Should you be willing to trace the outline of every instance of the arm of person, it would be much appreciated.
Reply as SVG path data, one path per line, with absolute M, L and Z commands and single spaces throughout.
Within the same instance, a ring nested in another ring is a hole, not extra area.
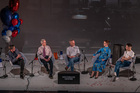
M 77 48 L 77 55 L 76 53 L 75 57 L 79 57 L 80 55 L 80 50 L 78 46 Z
M 123 62 L 125 57 L 123 56 L 120 61 Z
M 109 48 L 108 52 L 108 56 L 104 59 L 101 60 L 103 61 L 107 61 L 108 59 L 111 55 L 111 50 Z
M 123 58 L 123 60 L 129 60 L 133 58 L 129 56 L 128 58 Z
M 100 48 L 94 55 L 93 53 L 93 58 L 98 54 L 100 53 L 102 48 Z
M 48 45 L 49 49 L 49 56 L 47 60 L 48 62 L 50 60 L 52 56 L 52 52 L 50 47 Z
M 45 59 L 43 56 L 43 54 L 41 50 L 41 47 L 39 47 L 37 53 L 37 54 L 41 59 Z
M 70 58 L 72 58 L 72 56 L 70 56 L 70 52 L 68 47 L 66 50 L 67 57 L 68 56 Z
M 17 55 L 16 59 L 21 58 L 22 58 L 22 56 L 17 48 L 16 48 L 15 52 Z
M 72 56 L 66 55 L 70 58 L 73 58 L 77 56 Z
M 17 58 L 13 58 L 11 53 L 9 51 L 8 55 L 11 62 L 13 63 L 17 61 Z

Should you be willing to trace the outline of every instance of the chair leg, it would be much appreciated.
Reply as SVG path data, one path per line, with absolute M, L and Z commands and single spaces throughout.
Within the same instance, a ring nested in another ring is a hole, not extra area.
M 130 72 L 129 74 L 129 68 L 128 71 L 128 80 L 129 78 L 130 74 L 129 76 Z
M 80 68 L 80 64 L 78 64 L 79 70 L 81 72 Z
M 13 79 L 14 77 L 15 79 L 15 76 L 11 71 L 15 68 L 12 66 L 10 72 L 9 73 Z

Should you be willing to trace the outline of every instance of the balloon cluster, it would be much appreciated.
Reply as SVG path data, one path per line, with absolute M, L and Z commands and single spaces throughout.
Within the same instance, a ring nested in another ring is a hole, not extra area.
M 3 29 L 1 33 L 2 37 L 5 41 L 7 43 L 9 43 L 11 41 L 11 37 L 16 37 L 20 32 L 20 27 L 19 29 L 20 26 L 23 22 L 23 20 L 19 18 L 19 14 L 15 11 L 17 11 L 19 7 L 19 0 L 9 0 L 9 6 L 7 6 L 1 10 L 0 14 L 1 20 L 3 23 Z

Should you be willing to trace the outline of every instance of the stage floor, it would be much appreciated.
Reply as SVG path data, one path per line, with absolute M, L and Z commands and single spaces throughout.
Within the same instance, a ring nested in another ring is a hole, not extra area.
M 21 77 L 18 75 L 13 75 L 15 74 L 19 73 L 18 72 L 14 70 L 11 71 L 11 66 L 8 62 L 6 65 L 7 68 L 6 68 L 8 76 L 8 77 L 4 79 L 0 79 L 0 90 L 10 90 L 29 91 L 72 91 L 91 92 L 140 92 L 140 64 L 136 64 L 136 75 L 137 81 L 132 81 L 128 80 L 127 74 L 127 71 L 121 71 L 121 74 L 120 79 L 115 82 L 112 82 L 113 78 L 109 78 L 107 77 L 108 73 L 108 67 L 106 67 L 105 72 L 100 75 L 98 79 L 90 78 L 88 77 L 90 77 L 89 73 L 87 74 L 80 74 L 80 84 L 58 84 L 58 72 L 66 70 L 64 69 L 66 65 L 64 60 L 56 60 L 54 64 L 54 79 L 49 79 L 48 74 L 43 72 L 43 67 L 41 70 L 41 66 L 37 60 L 35 61 L 34 62 L 34 67 L 33 71 L 35 75 L 34 77 L 31 77 L 28 75 L 31 70 L 31 63 L 29 66 L 29 64 L 34 58 L 34 54 L 25 54 L 28 60 L 28 62 L 25 67 L 26 69 L 26 74 L 27 74 L 24 79 L 24 80 L 19 78 Z M 86 68 L 88 71 L 92 71 L 91 70 L 93 63 L 91 62 L 92 56 L 87 56 L 87 58 L 89 62 L 86 62 Z M 80 69 L 79 71 L 78 65 L 75 65 L 75 70 L 79 72 L 82 71 L 84 66 L 82 61 L 80 65 Z M 4 73 L 3 68 L 0 68 L 0 75 L 1 77 Z M 113 68 L 111 73 L 113 74 L 114 68 Z

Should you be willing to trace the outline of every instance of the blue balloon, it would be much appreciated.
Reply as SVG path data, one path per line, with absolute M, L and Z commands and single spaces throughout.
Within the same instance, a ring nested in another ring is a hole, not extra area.
M 12 26 L 11 26 L 7 29 L 13 31 L 15 28 Z
M 12 13 L 8 7 L 8 6 L 4 8 L 1 10 L 1 19 L 3 23 L 4 24 L 8 26 L 11 25 L 12 15 Z
M 19 14 L 16 12 L 12 15 L 12 19 L 19 19 Z
M 20 32 L 20 28 L 17 28 L 18 32 L 19 35 Z
M 18 24 L 14 27 L 18 28 L 19 28 L 19 27 L 21 23 L 19 19 L 18 20 Z
M 2 36 L 6 35 L 7 30 L 5 28 L 2 32 Z

